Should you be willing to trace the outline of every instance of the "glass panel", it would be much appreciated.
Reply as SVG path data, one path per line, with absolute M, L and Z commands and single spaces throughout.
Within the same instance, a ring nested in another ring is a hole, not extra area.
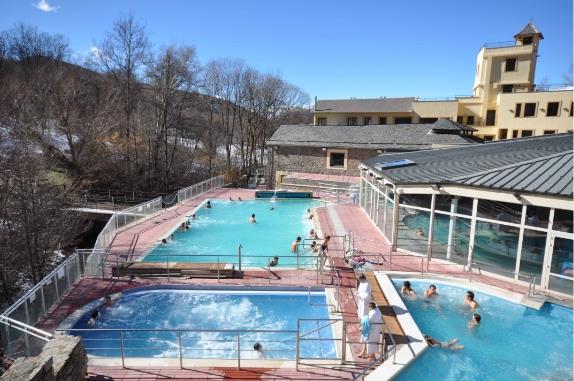
M 571 211 L 563 210 L 559 209 L 555 209 L 554 215 L 553 226 L 553 230 L 570 233 L 574 232 L 573 231 L 573 212 Z
M 400 203 L 403 204 L 415 206 L 430 209 L 431 205 L 431 200 L 432 196 L 430 195 L 423 195 L 407 194 L 403 194 L 405 195 L 401 195 L 401 198 Z
M 399 248 L 419 253 L 426 253 L 427 249 L 430 217 L 430 212 L 422 211 L 400 206 L 399 211 L 398 236 L 397 244 Z
M 473 261 L 487 267 L 483 270 L 501 274 L 505 276 L 513 277 L 515 269 L 519 234 L 519 228 L 498 224 L 477 221 L 473 257 Z
M 393 213 L 394 203 L 391 199 L 387 200 L 386 215 L 386 222 L 385 227 L 384 234 L 389 241 L 392 241 L 392 235 Z
M 452 200 L 453 198 L 452 196 L 438 195 L 437 194 L 435 201 L 435 209 L 438 210 L 443 211 L 450 212 Z
M 570 295 L 573 296 L 573 288 L 574 284 L 572 279 L 566 279 L 561 277 L 557 277 L 550 274 L 548 287 L 550 290 Z
M 473 199 L 471 198 L 464 197 L 460 197 L 458 203 L 457 210 L 457 214 L 470 215 L 468 216 L 472 215 L 472 213 Z
M 524 231 L 522 250 L 519 273 L 525 275 L 536 276 L 536 283 L 540 284 L 541 277 L 547 236 L 547 232 L 542 232 L 526 229 Z
M 370 215 L 372 202 L 371 195 L 372 189 L 370 184 L 368 183 L 366 183 L 367 192 L 366 193 L 366 197 L 365 210 L 370 217 Z
M 549 208 L 534 206 L 528 206 L 526 212 L 527 214 L 525 223 L 526 225 L 543 228 L 548 228 L 548 222 L 550 209 Z
M 573 277 L 573 241 L 570 239 L 555 237 L 554 241 L 552 259 L 550 272 L 556 274 L 564 276 Z
M 502 222 L 521 223 L 522 205 L 480 199 L 478 203 L 477 216 L 479 217 L 497 220 Z
M 383 194 L 379 193 L 378 198 L 378 218 L 377 225 L 380 230 L 380 231 L 384 231 L 384 227 L 385 209 L 386 198 Z

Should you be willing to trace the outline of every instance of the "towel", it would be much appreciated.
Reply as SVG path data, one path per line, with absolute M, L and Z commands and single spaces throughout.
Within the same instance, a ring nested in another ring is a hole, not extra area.
M 368 315 L 364 315 L 361 319 L 361 332 L 362 336 L 367 337 L 369 336 L 371 326 Z

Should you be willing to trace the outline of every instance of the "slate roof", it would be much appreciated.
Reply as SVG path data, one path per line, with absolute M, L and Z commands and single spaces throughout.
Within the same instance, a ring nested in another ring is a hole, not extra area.
M 464 147 L 449 148 L 437 150 L 389 154 L 383 154 L 362 163 L 396 184 L 456 184 L 512 191 L 573 197 L 573 135 L 568 133 L 502 141 Z M 415 165 L 405 167 L 376 170 L 374 166 L 378 163 L 406 159 L 414 161 Z
M 433 133 L 433 124 L 402 124 L 398 125 L 336 126 L 288 125 L 280 126 L 267 143 L 268 145 L 289 146 L 322 147 L 357 148 L 372 149 L 403 150 L 414 150 L 429 149 L 438 146 L 465 145 L 474 144 L 478 141 L 470 136 L 462 136 L 455 133 Z
M 534 25 L 532 22 L 529 22 L 519 33 L 514 36 L 514 38 L 520 37 L 524 37 L 529 36 L 538 35 L 540 39 L 544 39 L 542 33 L 538 31 L 538 30 Z
M 476 131 L 476 129 L 469 126 L 466 126 L 460 123 L 456 122 L 446 119 L 439 119 L 432 124 L 433 130 L 436 131 Z
M 408 113 L 412 112 L 412 104 L 414 100 L 414 97 L 407 97 L 403 98 L 387 98 L 365 99 L 348 99 L 326 100 L 317 100 L 315 104 L 315 112 L 334 112 L 357 113 L 375 113 L 380 112 L 385 113 Z

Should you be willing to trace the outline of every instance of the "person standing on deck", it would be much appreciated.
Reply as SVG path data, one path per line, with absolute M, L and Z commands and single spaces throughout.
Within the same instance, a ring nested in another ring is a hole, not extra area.
M 358 316 L 361 320 L 363 316 L 368 314 L 368 307 L 371 300 L 371 287 L 364 274 L 359 277 L 358 296 Z
M 373 359 L 378 355 L 380 348 L 380 334 L 382 326 L 382 315 L 374 302 L 369 302 L 369 315 L 363 316 L 362 325 L 368 327 L 368 329 L 362 331 L 361 341 L 365 343 L 362 351 L 358 356 L 362 358 Z M 363 320 L 366 324 L 363 324 Z

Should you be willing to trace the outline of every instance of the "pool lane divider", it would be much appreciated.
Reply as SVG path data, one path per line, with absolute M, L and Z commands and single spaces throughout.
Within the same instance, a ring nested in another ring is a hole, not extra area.
M 378 271 L 373 273 L 372 277 L 375 278 L 382 293 L 386 300 L 387 307 L 391 308 L 395 318 L 399 325 L 403 335 L 403 339 L 397 342 L 397 349 L 396 356 L 394 360 L 392 355 L 384 362 L 372 371 L 365 379 L 368 381 L 375 381 L 390 380 L 397 376 L 400 372 L 422 354 L 428 347 L 422 333 L 414 320 L 396 289 L 389 276 L 382 272 Z M 384 313 L 385 322 L 389 325 Z M 392 333 L 393 329 L 390 325 L 389 328 Z M 398 339 L 393 334 L 393 338 Z M 375 296 L 375 291 L 372 295 Z

